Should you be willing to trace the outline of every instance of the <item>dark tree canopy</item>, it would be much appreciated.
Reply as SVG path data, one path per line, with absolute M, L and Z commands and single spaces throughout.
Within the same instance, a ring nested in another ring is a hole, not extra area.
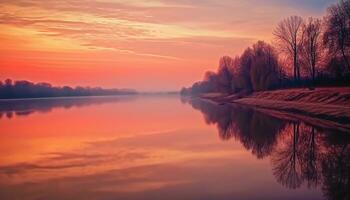
M 347 71 L 350 72 L 350 13 L 350 0 L 346 0 L 331 6 L 328 9 L 327 14 L 325 18 L 325 29 L 323 41 L 329 52 L 332 58 L 341 58 L 344 62 Z
M 183 88 L 181 94 L 192 94 L 196 95 L 204 93 L 245 93 L 275 89 L 297 87 L 334 86 L 346 86 L 350 85 L 350 0 L 341 0 L 340 2 L 333 5 L 328 8 L 327 13 L 323 20 L 310 17 L 305 20 L 298 16 L 291 16 L 282 20 L 272 32 L 275 37 L 274 46 L 262 41 L 258 41 L 250 47 L 246 48 L 240 56 L 231 57 L 225 56 L 220 59 L 219 67 L 216 73 L 212 72 L 207 72 L 203 81 L 197 82 L 188 88 Z
M 74 88 L 66 86 L 60 87 L 55 87 L 48 83 L 34 83 L 27 81 L 16 81 L 14 82 L 10 79 L 6 79 L 4 84 L 0 84 L 0 99 L 25 98 L 29 98 L 52 97 L 57 97 L 80 96 L 94 96 L 113 95 L 134 94 L 138 93 L 136 91 L 127 89 L 106 89 L 98 88 L 82 87 L 78 87 Z
M 279 67 L 278 60 L 278 56 L 272 46 L 262 41 L 259 41 L 251 47 L 247 48 L 242 55 L 243 56 L 233 58 L 225 56 L 220 59 L 219 66 L 217 73 L 211 72 L 206 72 L 204 80 L 193 84 L 191 88 L 182 88 L 182 94 L 198 94 L 211 92 L 232 93 L 242 91 L 260 91 L 276 88 L 280 78 L 278 73 Z
M 307 21 L 303 26 L 303 32 L 304 38 L 303 36 L 302 57 L 302 62 L 304 66 L 304 68 L 307 74 L 311 76 L 313 81 L 313 83 L 316 77 L 316 73 L 319 68 L 320 63 L 321 64 L 322 53 L 321 32 L 321 20 L 314 18 L 310 17 Z

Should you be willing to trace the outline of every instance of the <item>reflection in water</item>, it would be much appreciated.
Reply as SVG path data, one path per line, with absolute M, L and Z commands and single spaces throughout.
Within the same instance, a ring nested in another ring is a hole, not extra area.
M 350 199 L 350 149 L 349 145 L 350 139 L 350 133 L 344 132 L 325 130 L 321 128 L 309 126 L 306 123 L 294 120 L 285 121 L 253 109 L 236 105 L 219 105 L 206 101 L 194 98 L 195 99 L 181 99 L 185 103 L 190 103 L 193 108 L 201 111 L 207 124 L 216 124 L 220 138 L 227 140 L 233 138 L 240 141 L 246 149 L 251 151 L 257 158 L 262 158 L 270 156 L 274 176 L 279 183 L 287 188 L 294 189 L 299 188 L 304 182 L 310 188 L 320 186 L 326 198 L 331 200 Z
M 121 95 L 119 96 L 110 96 L 88 97 L 71 97 L 53 98 L 31 99 L 6 100 L 0 100 L 0 120 L 4 115 L 8 118 L 11 119 L 14 115 L 19 116 L 26 116 L 32 114 L 36 112 L 40 112 L 44 113 L 47 112 L 51 112 L 55 108 L 62 108 L 69 109 L 73 107 L 79 107 L 93 105 L 98 105 L 108 103 L 128 101 L 132 100 L 137 97 L 133 95 L 127 95 L 123 96 Z
M 302 184 L 303 180 L 307 181 L 309 187 L 316 184 L 318 179 L 317 172 L 317 167 L 315 161 L 316 159 L 317 147 L 315 144 L 315 131 L 312 127 L 312 133 L 309 132 L 307 127 L 300 127 L 300 123 L 293 122 L 286 127 L 285 131 L 281 134 L 280 139 L 271 157 L 273 166 L 273 170 L 278 182 L 287 187 L 292 189 L 298 188 Z M 303 128 L 302 132 L 301 128 Z
M 320 156 L 321 159 L 319 160 L 322 170 L 321 174 L 322 174 L 324 183 L 322 189 L 327 197 L 330 199 L 350 199 L 350 190 L 349 192 L 350 184 L 350 160 L 349 135 L 337 136 L 339 135 L 328 135 L 324 143 L 325 150 Z
M 220 138 L 227 140 L 233 137 L 241 142 L 245 148 L 249 150 L 258 158 L 263 158 L 271 154 L 274 144 L 275 146 L 277 135 L 286 127 L 286 122 L 276 118 L 268 116 L 249 108 L 226 104 L 218 106 L 218 105 L 198 99 L 191 99 L 190 102 L 194 109 L 199 109 L 203 114 L 207 124 L 216 124 Z
M 349 199 L 349 134 L 313 126 L 290 118 L 282 120 L 276 113 L 272 114 L 238 106 L 218 105 L 196 99 L 188 100 L 182 99 L 186 104 L 181 104 L 177 96 L 150 96 L 140 98 L 102 97 L 30 100 L 8 103 L 0 102 L 0 130 L 0 199 L 48 199 L 52 200 L 71 199 L 77 200 L 98 199 L 164 199 L 171 200 L 186 199 L 190 200 L 217 199 L 269 200 L 292 199 L 304 200 L 313 199 Z M 201 112 L 194 111 L 188 103 Z M 11 120 L 6 119 L 12 116 Z

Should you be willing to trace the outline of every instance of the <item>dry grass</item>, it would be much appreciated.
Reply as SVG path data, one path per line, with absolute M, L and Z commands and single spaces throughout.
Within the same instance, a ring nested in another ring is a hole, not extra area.
M 343 87 L 341 88 L 316 88 L 315 90 L 303 89 L 293 89 L 281 90 L 262 92 L 258 92 L 251 95 L 250 98 L 283 101 L 293 102 L 306 103 L 313 103 L 331 105 L 350 106 L 350 87 Z
M 264 109 L 269 109 L 303 115 L 311 117 L 320 118 L 345 124 L 350 124 L 350 87 L 340 87 L 338 88 L 318 88 L 313 90 L 307 89 L 290 89 L 261 92 L 257 92 L 241 98 L 239 96 L 235 95 L 212 94 L 203 96 L 202 97 L 221 103 L 236 103 Z

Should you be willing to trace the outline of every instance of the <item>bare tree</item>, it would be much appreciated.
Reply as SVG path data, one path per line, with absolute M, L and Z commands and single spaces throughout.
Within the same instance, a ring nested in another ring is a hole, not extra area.
M 233 80 L 233 73 L 234 61 L 231 57 L 227 56 L 224 56 L 220 59 L 219 64 L 218 72 L 217 72 L 219 84 L 221 85 L 220 89 L 224 91 L 221 92 L 226 92 L 228 93 L 232 92 Z
M 248 91 L 252 90 L 252 86 L 250 78 L 250 73 L 252 66 L 254 53 L 253 55 L 253 49 L 250 47 L 248 47 L 243 53 L 240 58 L 240 62 L 238 72 L 237 83 L 239 90 L 248 90 Z
M 350 1 L 346 0 L 332 6 L 328 9 L 328 13 L 325 19 L 326 23 L 325 32 L 323 40 L 328 49 L 333 55 L 335 58 L 339 55 L 342 57 L 349 71 L 350 71 L 350 63 L 349 59 L 350 53 L 350 5 L 349 7 Z
M 293 58 L 293 62 L 294 80 L 300 80 L 300 72 L 299 61 L 300 48 L 303 40 L 303 36 L 302 31 L 303 20 L 301 17 L 297 16 L 292 16 L 290 17 L 285 19 L 280 22 L 276 28 L 273 33 L 275 36 L 277 43 L 279 46 L 281 51 L 285 53 L 291 58 Z
M 320 61 L 321 57 L 321 20 L 310 17 L 307 22 L 303 26 L 303 46 L 302 51 L 303 57 L 305 61 L 306 66 L 311 75 L 313 83 L 314 83 L 316 74 L 316 68 Z
M 253 57 L 252 66 L 250 70 L 250 79 L 253 91 L 259 91 L 268 90 L 276 87 L 278 83 L 278 57 L 274 50 L 272 46 L 262 41 L 258 41 L 257 43 L 253 45 L 253 53 L 254 53 Z
M 224 68 L 232 69 L 230 68 L 232 68 L 234 63 L 233 64 L 234 60 L 230 57 L 228 56 L 224 56 L 220 58 L 219 63 L 219 67 L 218 71 L 224 70 L 222 69 Z

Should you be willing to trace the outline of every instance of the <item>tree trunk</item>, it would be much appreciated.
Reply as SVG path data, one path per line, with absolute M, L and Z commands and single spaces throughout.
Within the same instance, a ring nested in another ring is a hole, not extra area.
M 297 84 L 297 58 L 296 51 L 294 51 L 294 63 L 293 61 L 294 67 L 294 80 Z
M 344 48 L 345 47 L 341 48 L 343 58 L 346 64 L 349 71 L 350 73 L 350 64 L 348 59 L 346 55 L 345 54 Z
M 314 87 L 315 85 L 315 73 L 316 63 L 315 59 L 312 59 L 312 83 Z

